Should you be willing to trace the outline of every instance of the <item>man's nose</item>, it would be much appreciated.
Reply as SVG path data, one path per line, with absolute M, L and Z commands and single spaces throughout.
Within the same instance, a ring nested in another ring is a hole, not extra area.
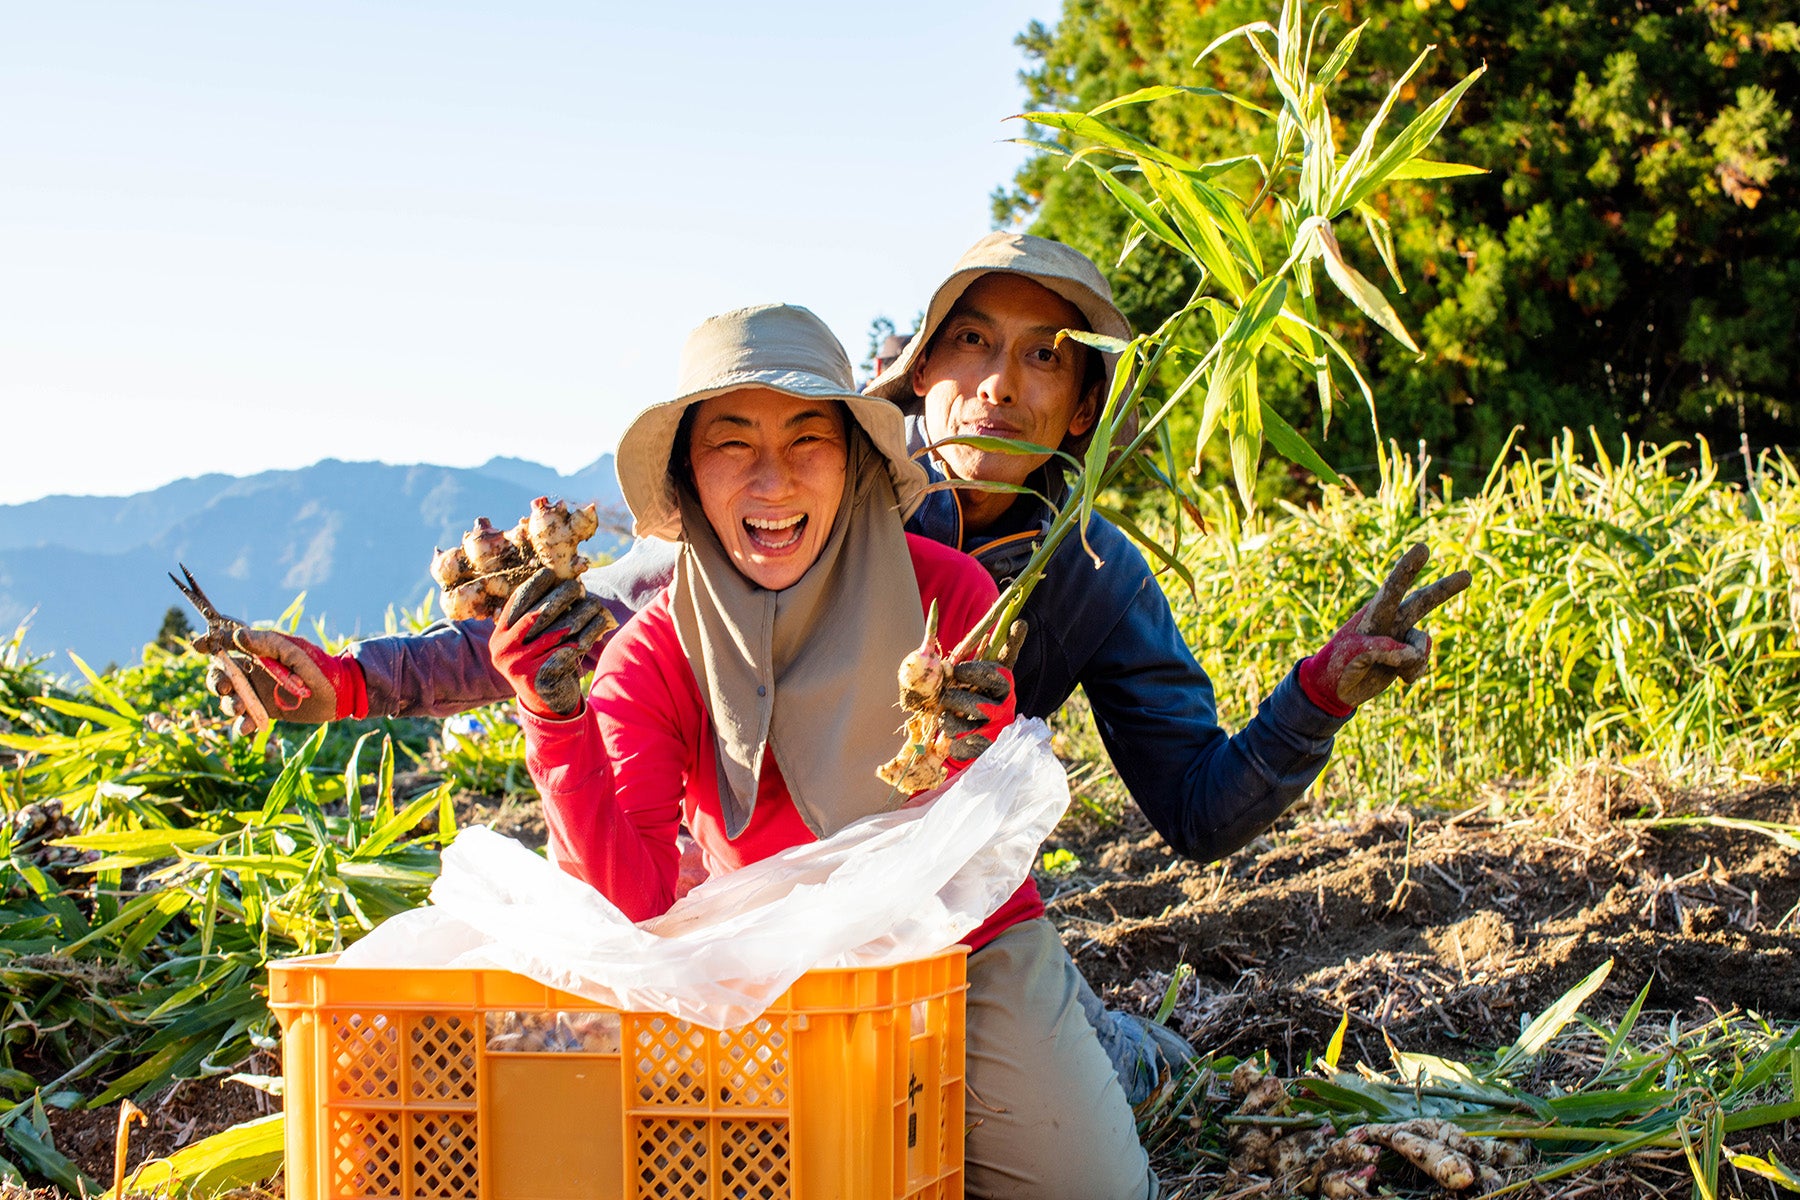
M 1015 381 L 1013 369 L 1009 360 L 1003 360 L 994 366 L 988 375 L 982 380 L 977 389 L 978 396 L 985 403 L 998 405 L 1011 403 L 1015 397 Z

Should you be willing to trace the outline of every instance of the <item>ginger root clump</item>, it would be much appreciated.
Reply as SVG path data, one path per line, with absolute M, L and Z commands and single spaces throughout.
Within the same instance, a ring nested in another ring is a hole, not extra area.
M 622 1047 L 620 1014 L 609 1012 L 497 1012 L 486 1013 L 487 1050 L 491 1053 L 564 1053 L 619 1054 Z
M 440 588 L 440 603 L 449 620 L 492 619 L 515 589 L 543 567 L 549 567 L 559 579 L 576 579 L 590 564 L 578 551 L 578 544 L 598 531 L 597 507 L 593 503 L 571 510 L 562 499 L 552 504 L 546 496 L 534 499 L 530 513 L 509 529 L 501 532 L 485 517 L 479 517 L 457 546 L 435 552 L 430 572 Z
M 953 666 L 937 641 L 938 611 L 934 601 L 928 613 L 924 642 L 903 660 L 898 671 L 901 707 L 907 712 L 903 746 L 895 757 L 877 769 L 878 778 L 901 792 L 912 794 L 941 785 L 948 777 L 949 740 L 942 730 L 939 697 L 952 676 Z
M 1384 1148 L 1449 1191 L 1465 1191 L 1478 1184 L 1484 1192 L 1504 1185 L 1503 1171 L 1524 1162 L 1526 1149 L 1516 1141 L 1470 1135 L 1450 1121 L 1431 1117 L 1357 1125 L 1340 1136 L 1329 1120 L 1311 1128 L 1256 1123 L 1256 1118 L 1290 1118 L 1299 1116 L 1282 1081 L 1246 1060 L 1231 1074 L 1231 1094 L 1240 1101 L 1230 1137 L 1230 1174 L 1239 1184 L 1254 1176 L 1270 1179 L 1283 1195 L 1321 1196 L 1328 1200 L 1355 1200 L 1380 1194 L 1377 1190 Z

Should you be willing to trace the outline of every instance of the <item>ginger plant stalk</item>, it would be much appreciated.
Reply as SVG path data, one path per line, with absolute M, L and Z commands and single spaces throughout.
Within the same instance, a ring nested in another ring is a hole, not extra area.
M 1313 378 L 1326 422 L 1333 406 L 1332 356 L 1351 375 L 1374 416 L 1374 396 L 1355 359 L 1321 323 L 1314 270 L 1318 265 L 1340 295 L 1408 349 L 1418 348 L 1383 293 L 1348 262 L 1332 224 L 1354 216 L 1397 285 L 1401 281 L 1391 233 L 1370 200 L 1391 181 L 1480 174 L 1460 164 L 1420 161 L 1484 65 L 1421 106 L 1409 123 L 1380 146 L 1382 127 L 1431 49 L 1400 77 L 1350 153 L 1341 155 L 1329 101 L 1356 49 L 1363 27 L 1350 30 L 1330 49 L 1321 40 L 1324 24 L 1309 18 L 1304 0 L 1284 0 L 1277 23 L 1250 22 L 1214 40 L 1202 59 L 1239 39 L 1255 53 L 1273 86 L 1267 106 L 1225 95 L 1272 126 L 1272 149 L 1199 163 L 1111 124 L 1105 114 L 1126 105 L 1216 101 L 1221 94 L 1170 85 L 1146 87 L 1085 112 L 1032 111 L 1017 118 L 1061 135 L 1061 143 L 1029 140 L 1039 151 L 1067 158 L 1065 169 L 1087 168 L 1132 222 L 1120 260 L 1151 240 L 1185 258 L 1199 279 L 1191 301 L 1153 334 L 1125 342 L 1067 330 L 1063 335 L 1120 358 L 1115 378 L 1069 497 L 1027 565 L 950 657 L 958 661 L 992 652 L 1069 533 L 1082 533 L 1102 494 L 1153 434 L 1164 439 L 1169 468 L 1149 468 L 1166 490 L 1185 500 L 1162 424 L 1175 405 L 1204 382 L 1195 465 L 1216 432 L 1225 432 L 1236 483 L 1246 510 L 1255 506 L 1252 487 L 1266 441 L 1279 453 L 1331 483 L 1338 477 L 1309 444 L 1261 397 L 1259 357 L 1271 349 Z M 1196 363 L 1160 405 L 1146 403 L 1146 390 L 1170 350 L 1178 346 Z M 1270 271 L 1250 222 L 1276 220 L 1283 259 Z M 1174 554 L 1126 520 L 1120 526 L 1171 570 L 1185 574 Z M 1185 340 L 1175 336 L 1188 317 L 1203 313 L 1212 323 L 1211 335 Z M 1122 449 L 1115 444 L 1136 416 L 1143 421 Z M 1229 190 L 1249 170 L 1251 186 Z
M 1174 393 L 1150 419 L 1144 422 L 1121 454 L 1110 454 L 1118 432 L 1128 425 L 1127 417 L 1141 402 L 1149 380 L 1174 342 L 1170 335 L 1197 306 L 1198 290 L 1194 301 L 1169 318 L 1153 335 L 1142 335 L 1123 345 L 1112 391 L 1095 423 L 1086 461 L 1074 479 L 1070 497 L 1056 513 L 1042 542 L 984 615 L 947 656 L 952 663 L 994 657 L 1043 575 L 1048 563 L 1068 536 L 1084 526 L 1099 493 L 1115 484 L 1125 466 L 1192 385 L 1192 378 Z M 1149 344 L 1155 347 L 1139 369 L 1133 370 L 1130 363 L 1141 357 Z M 1072 335 L 1083 341 L 1098 340 L 1094 335 Z

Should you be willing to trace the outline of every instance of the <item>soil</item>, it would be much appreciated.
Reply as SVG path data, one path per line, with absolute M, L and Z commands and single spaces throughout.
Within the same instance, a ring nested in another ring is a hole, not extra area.
M 267 1115 L 279 1108 L 279 1100 L 247 1085 L 216 1079 L 183 1080 L 143 1108 L 146 1121 L 131 1128 L 127 1158 L 128 1172 L 151 1160 L 168 1156 L 189 1143 L 242 1122 Z M 95 1110 L 48 1110 L 56 1148 L 75 1162 L 85 1174 L 108 1188 L 112 1187 L 119 1117 L 119 1104 Z M 246 1073 L 279 1074 L 280 1068 L 273 1055 L 258 1054 L 239 1069 Z
M 1646 784 L 1594 770 L 1536 816 L 1490 816 L 1486 806 L 1445 819 L 1392 810 L 1347 820 L 1298 823 L 1214 865 L 1177 861 L 1135 811 L 1117 825 L 1066 824 L 1049 845 L 1071 851 L 1084 867 L 1052 884 L 1050 910 L 1077 962 L 1098 991 L 1126 1006 L 1153 1011 L 1180 962 L 1195 972 L 1178 994 L 1170 1022 L 1207 1053 L 1243 1055 L 1265 1047 L 1291 1072 L 1324 1049 L 1346 1009 L 1351 1017 L 1346 1046 L 1374 1066 L 1388 1065 L 1384 1037 L 1403 1049 L 1455 1057 L 1512 1043 L 1526 1021 L 1611 957 L 1614 971 L 1586 1008 L 1590 1015 L 1617 1014 L 1651 981 L 1647 1008 L 1687 1015 L 1739 1007 L 1784 1024 L 1800 1020 L 1800 854 L 1762 832 L 1704 824 L 1658 827 L 1648 821 L 1675 815 L 1793 824 L 1800 815 L 1800 789 L 1765 788 L 1707 799 L 1645 794 Z
M 1345 820 L 1294 818 L 1220 863 L 1178 861 L 1134 808 L 1112 823 L 1084 811 L 1072 815 L 1045 848 L 1069 850 L 1078 865 L 1039 877 L 1051 916 L 1088 979 L 1113 1005 L 1148 1014 L 1163 1000 L 1179 963 L 1194 971 L 1178 989 L 1170 1022 L 1206 1054 L 1244 1056 L 1266 1048 L 1280 1071 L 1294 1074 L 1325 1047 L 1346 1010 L 1350 1019 L 1343 1060 L 1387 1067 L 1388 1044 L 1459 1059 L 1512 1043 L 1522 1025 L 1609 957 L 1614 971 L 1583 1011 L 1598 1018 L 1616 1017 L 1650 980 L 1645 1020 L 1689 1019 L 1738 1007 L 1783 1024 L 1800 1023 L 1800 854 L 1764 832 L 1703 822 L 1661 827 L 1653 821 L 1679 817 L 1800 824 L 1800 786 L 1765 787 L 1708 795 L 1684 795 L 1621 768 L 1597 765 L 1531 804 L 1504 796 L 1453 816 L 1385 810 Z M 267 1097 L 242 1085 L 192 1080 L 149 1109 L 150 1126 L 133 1132 L 131 1164 L 266 1111 Z M 1526 1194 L 1615 1197 L 1690 1193 L 1691 1180 L 1678 1152 Z M 56 1144 L 96 1179 L 110 1184 L 117 1112 L 52 1113 Z M 536 846 L 544 839 L 535 804 L 475 800 L 459 805 L 458 823 L 486 823 Z M 1211 1196 L 1219 1175 L 1159 1161 L 1168 1196 Z M 1780 1136 L 1765 1130 L 1739 1148 L 1800 1161 L 1792 1125 Z
M 1346 1011 L 1349 1019 L 1342 1061 L 1391 1070 L 1390 1047 L 1466 1061 L 1515 1042 L 1524 1024 L 1610 958 L 1614 969 L 1582 1012 L 1614 1022 L 1649 981 L 1641 1029 L 1695 1023 L 1723 1011 L 1748 1010 L 1789 1028 L 1800 1018 L 1800 852 L 1764 831 L 1703 823 L 1715 819 L 1793 824 L 1800 818 L 1800 788 L 1766 787 L 1710 796 L 1682 796 L 1626 771 L 1595 765 L 1537 806 L 1498 802 L 1448 817 L 1389 810 L 1342 821 L 1291 821 L 1222 862 L 1205 865 L 1176 860 L 1134 808 L 1117 823 L 1068 821 L 1048 845 L 1074 854 L 1079 867 L 1041 882 L 1065 943 L 1094 987 L 1112 1006 L 1151 1015 L 1168 994 L 1179 963 L 1194 971 L 1176 990 L 1169 1021 L 1204 1055 L 1248 1056 L 1267 1049 L 1278 1072 L 1295 1076 L 1325 1050 Z M 1632 1159 L 1521 1194 L 1606 1199 L 1691 1195 L 1693 1180 L 1680 1150 Z M 1151 1154 L 1169 1197 L 1269 1195 L 1177 1142 Z M 1732 1139 L 1732 1150 L 1800 1162 L 1799 1122 Z M 1777 1196 L 1775 1185 L 1724 1167 L 1726 1195 Z M 1415 1181 L 1393 1180 L 1403 1195 L 1439 1194 Z
M 536 797 L 522 798 L 516 796 L 497 801 L 486 798 L 466 798 L 457 804 L 458 827 L 474 824 L 482 824 L 533 849 L 541 848 L 547 840 L 547 832 Z

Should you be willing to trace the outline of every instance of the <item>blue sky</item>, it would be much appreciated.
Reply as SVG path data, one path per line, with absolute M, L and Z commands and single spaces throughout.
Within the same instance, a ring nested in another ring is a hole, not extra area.
M 805 304 L 824 316 L 859 361 L 875 314 L 907 322 L 962 249 L 990 228 L 988 197 L 1024 157 L 1005 118 L 1022 107 L 1016 32 L 1059 11 L 1053 0 L 919 0 L 907 5 L 771 3 L 96 3 L 62 0 L 0 7 L 0 432 L 0 504 L 56 493 L 127 494 L 187 475 L 301 466 L 326 456 L 469 465 L 510 453 L 571 471 L 612 448 L 632 413 L 669 393 L 684 332 L 709 314 L 768 299 Z

